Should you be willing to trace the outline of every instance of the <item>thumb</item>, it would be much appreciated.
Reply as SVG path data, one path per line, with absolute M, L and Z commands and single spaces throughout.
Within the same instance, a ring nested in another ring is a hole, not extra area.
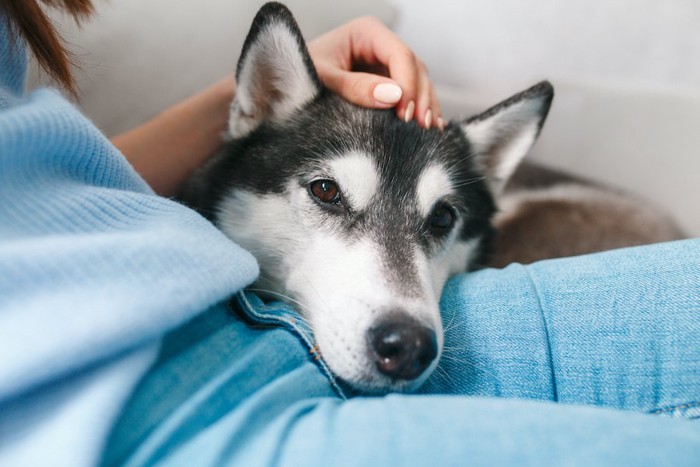
M 348 101 L 357 105 L 370 108 L 377 108 L 384 109 L 393 107 L 397 105 L 401 99 L 403 93 L 399 85 L 394 81 L 389 78 L 369 73 L 359 72 L 352 72 L 336 69 L 331 72 L 324 73 L 323 80 L 327 87 Z

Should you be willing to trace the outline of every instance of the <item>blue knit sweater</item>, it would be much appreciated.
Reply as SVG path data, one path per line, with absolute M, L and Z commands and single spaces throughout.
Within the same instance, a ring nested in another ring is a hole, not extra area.
M 23 43 L 12 43 L 4 19 L 0 17 L 0 465 L 85 465 L 95 462 L 105 434 L 127 393 L 152 361 L 162 334 L 219 302 L 253 280 L 258 273 L 255 260 L 196 213 L 172 201 L 155 195 L 119 152 L 85 117 L 55 90 L 42 89 L 25 96 L 26 52 Z

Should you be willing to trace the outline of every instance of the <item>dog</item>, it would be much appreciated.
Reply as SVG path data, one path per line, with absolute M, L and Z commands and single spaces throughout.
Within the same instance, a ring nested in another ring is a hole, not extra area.
M 440 358 L 444 339 L 438 303 L 443 286 L 451 275 L 487 266 L 497 266 L 678 238 L 680 234 L 666 217 L 628 196 L 548 170 L 520 163 L 537 138 L 553 100 L 553 87 L 544 81 L 467 120 L 450 122 L 443 131 L 400 121 L 391 110 L 368 110 L 349 104 L 322 86 L 293 15 L 280 3 L 268 3 L 261 8 L 252 24 L 236 69 L 237 93 L 231 108 L 228 139 L 222 150 L 191 178 L 182 196 L 185 202 L 207 216 L 230 238 L 256 256 L 262 272 L 255 288 L 295 305 L 313 329 L 318 348 L 332 372 L 352 387 L 367 394 L 416 390 L 432 372 Z

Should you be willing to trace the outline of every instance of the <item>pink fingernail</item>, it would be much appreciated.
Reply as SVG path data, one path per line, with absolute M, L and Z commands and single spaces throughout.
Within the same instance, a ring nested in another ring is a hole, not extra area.
M 438 117 L 437 121 L 437 125 L 440 130 L 440 131 L 444 131 L 446 124 L 442 117 Z
M 432 112 L 429 108 L 425 116 L 425 127 L 426 129 L 430 129 L 431 128 L 432 120 Z
M 413 117 L 413 114 L 415 109 L 415 105 L 414 101 L 410 101 L 406 108 L 404 118 L 405 122 L 409 122 Z
M 402 94 L 402 90 L 398 85 L 391 83 L 383 83 L 378 85 L 374 88 L 373 95 L 374 99 L 379 102 L 385 104 L 395 104 L 400 101 Z

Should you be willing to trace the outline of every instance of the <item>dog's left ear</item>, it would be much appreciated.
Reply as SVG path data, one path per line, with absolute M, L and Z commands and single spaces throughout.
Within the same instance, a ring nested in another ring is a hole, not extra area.
M 236 72 L 237 88 L 229 119 L 229 128 L 230 136 L 237 138 L 247 135 L 261 124 L 265 119 L 279 120 L 286 118 L 320 94 L 322 87 L 298 26 L 291 13 L 283 4 L 271 2 L 266 4 L 258 11 L 244 44 Z
M 471 146 L 476 159 L 485 171 L 488 184 L 495 194 L 500 193 L 508 180 L 536 140 L 548 113 L 554 94 L 553 86 L 548 82 L 544 81 L 502 102 L 482 113 L 463 122 L 461 126 Z

